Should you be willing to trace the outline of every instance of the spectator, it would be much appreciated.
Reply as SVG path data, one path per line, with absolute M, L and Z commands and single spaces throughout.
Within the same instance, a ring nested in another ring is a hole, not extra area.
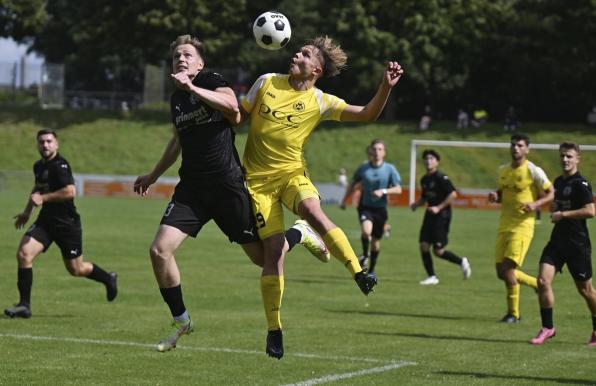
M 463 109 L 459 109 L 457 116 L 457 128 L 460 129 L 466 129 L 469 125 L 469 116 L 467 112 Z
M 589 113 L 588 111 L 588 113 L 586 119 L 587 124 L 590 126 L 596 126 L 596 104 Z
M 477 108 L 473 113 L 473 118 L 471 121 L 472 126 L 476 128 L 478 128 L 485 124 L 488 118 L 488 114 L 487 111 L 482 108 Z
M 338 180 L 338 184 L 342 187 L 347 187 L 348 183 L 348 181 L 347 172 L 345 168 L 341 168 L 339 172 Z
M 513 132 L 517 130 L 520 126 L 521 125 L 517 117 L 517 115 L 513 106 L 509 106 L 509 107 L 506 113 L 504 123 L 504 130 Z
M 421 116 L 419 124 L 419 129 L 420 131 L 424 131 L 429 129 L 432 122 L 432 120 L 431 109 L 429 105 L 426 105 L 424 109 L 423 115 Z

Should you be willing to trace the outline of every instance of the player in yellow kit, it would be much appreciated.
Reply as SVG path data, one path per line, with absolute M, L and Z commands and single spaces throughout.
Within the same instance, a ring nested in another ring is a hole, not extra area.
M 348 56 L 327 37 L 318 37 L 307 42 L 291 59 L 288 74 L 265 74 L 258 78 L 241 102 L 243 117 L 249 116 L 251 123 L 243 160 L 248 188 L 251 194 L 259 235 L 263 241 L 265 254 L 261 282 L 262 293 L 268 325 L 267 355 L 280 359 L 283 355 L 283 347 L 280 315 L 279 311 L 284 287 L 283 264 L 284 260 L 283 245 L 283 205 L 306 221 L 321 234 L 332 255 L 345 265 L 364 294 L 370 293 L 376 283 L 376 278 L 363 272 L 344 232 L 327 217 L 321 208 L 318 191 L 310 180 L 303 154 L 304 144 L 313 130 L 322 120 L 351 121 L 375 121 L 383 109 L 393 87 L 397 84 L 403 72 L 398 62 L 388 62 L 380 85 L 375 95 L 366 106 L 350 105 L 338 97 L 324 93 L 314 86 L 319 78 L 336 76 L 345 66 Z
M 510 164 L 501 166 L 499 174 L 498 191 L 490 192 L 488 198 L 490 202 L 498 202 L 502 203 L 500 221 L 496 243 L 496 266 L 497 276 L 506 283 L 508 312 L 500 321 L 507 323 L 515 323 L 520 320 L 519 301 L 520 283 L 537 289 L 537 279 L 525 273 L 520 270 L 532 239 L 534 231 L 535 217 L 534 213 L 537 208 L 553 200 L 554 196 L 554 191 L 551 183 L 542 169 L 526 159 L 530 142 L 528 135 L 518 133 L 511 136 L 511 143 L 510 148 L 512 160 Z

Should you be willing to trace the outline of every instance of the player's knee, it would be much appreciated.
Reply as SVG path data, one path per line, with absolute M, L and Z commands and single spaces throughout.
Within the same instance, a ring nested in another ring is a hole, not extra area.
M 150 246 L 149 253 L 149 254 L 152 260 L 155 261 L 159 261 L 166 260 L 168 259 L 168 255 L 163 249 L 158 246 L 154 244 Z
M 540 288 L 548 288 L 551 284 L 551 282 L 544 277 L 542 276 L 538 276 L 537 280 L 539 289 Z
M 596 296 L 594 289 L 590 286 L 583 285 L 583 282 L 582 285 L 577 285 L 577 289 L 580 295 L 585 299 L 590 299 Z
M 433 248 L 433 252 L 435 256 L 440 257 L 442 257 L 445 251 L 444 249 Z
M 16 257 L 19 264 L 19 266 L 31 264 L 35 256 L 31 253 L 27 251 L 22 248 L 20 248 L 17 252 L 17 253 Z

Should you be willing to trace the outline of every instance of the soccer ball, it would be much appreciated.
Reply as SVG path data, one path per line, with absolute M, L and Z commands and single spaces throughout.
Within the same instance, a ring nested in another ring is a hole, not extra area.
M 278 12 L 270 11 L 264 13 L 257 17 L 253 25 L 253 33 L 257 44 L 263 48 L 270 50 L 277 50 L 285 46 L 289 42 L 291 35 L 291 28 L 288 19 L 282 14 Z

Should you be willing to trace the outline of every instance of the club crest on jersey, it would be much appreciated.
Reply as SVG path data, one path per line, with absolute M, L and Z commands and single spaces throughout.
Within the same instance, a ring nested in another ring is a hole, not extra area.
M 302 101 L 298 101 L 293 104 L 293 109 L 296 111 L 303 111 L 305 109 L 305 105 Z
M 192 105 L 196 105 L 197 103 L 197 99 L 196 99 L 194 94 L 190 94 L 190 96 L 189 100 Z
M 563 190 L 563 196 L 569 196 L 571 192 L 572 188 L 570 186 L 566 186 Z

